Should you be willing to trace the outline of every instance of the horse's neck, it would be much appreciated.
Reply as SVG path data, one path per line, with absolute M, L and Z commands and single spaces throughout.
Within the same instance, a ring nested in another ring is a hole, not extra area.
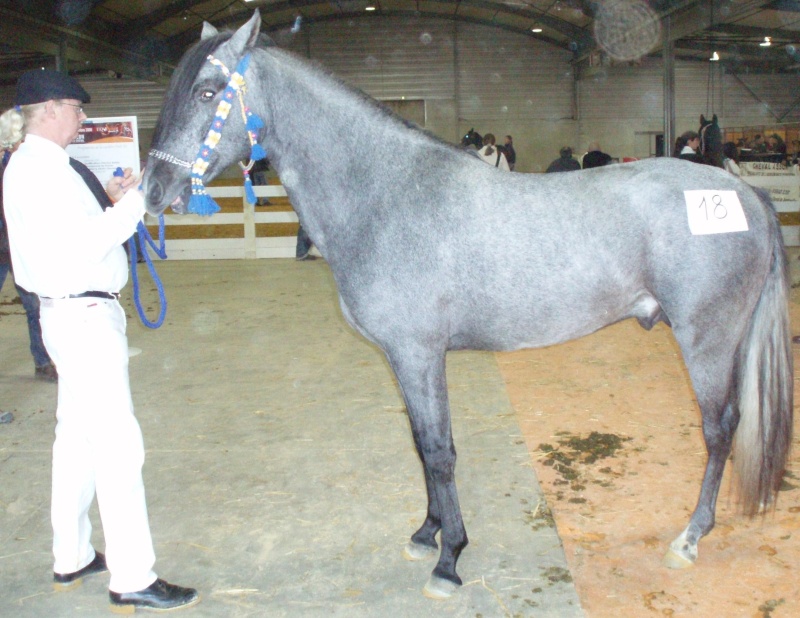
M 267 58 L 258 77 L 262 100 L 268 101 L 266 108 L 259 111 L 268 126 L 265 147 L 303 223 L 318 246 L 332 234 L 341 235 L 351 233 L 353 217 L 362 209 L 365 195 L 372 188 L 365 185 L 366 179 L 378 177 L 374 167 L 385 164 L 387 156 L 401 166 L 404 155 L 403 134 L 390 119 L 380 117 L 382 112 L 333 79 L 292 58 L 284 59 L 278 51 Z

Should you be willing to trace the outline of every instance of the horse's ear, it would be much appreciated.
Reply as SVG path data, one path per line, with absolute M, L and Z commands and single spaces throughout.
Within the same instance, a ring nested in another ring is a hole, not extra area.
M 237 30 L 230 41 L 230 45 L 235 55 L 240 55 L 246 48 L 254 46 L 257 42 L 260 31 L 261 21 L 259 9 L 256 9 L 251 19 Z
M 212 25 L 204 20 L 201 35 L 201 40 L 205 40 L 214 36 L 218 35 L 218 30 Z
M 718 124 L 718 118 L 716 114 L 713 114 L 712 121 L 713 124 Z
M 706 121 L 703 114 L 701 114 L 700 117 L 700 125 L 703 126 L 706 122 Z

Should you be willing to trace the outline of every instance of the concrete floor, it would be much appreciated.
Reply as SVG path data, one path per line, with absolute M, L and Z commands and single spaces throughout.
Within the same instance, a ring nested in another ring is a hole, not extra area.
M 342 320 L 330 271 L 324 261 L 262 260 L 158 263 L 169 301 L 166 323 L 158 330 L 143 328 L 128 297 L 129 343 L 144 352 L 130 360 L 133 394 L 148 453 L 144 472 L 159 575 L 175 583 L 198 587 L 204 600 L 186 613 L 198 616 L 454 616 L 458 617 L 533 616 L 566 618 L 583 615 L 563 553 L 492 353 L 451 353 L 448 365 L 461 505 L 471 542 L 458 564 L 465 585 L 450 601 L 431 601 L 420 593 L 434 562 L 412 563 L 401 558 L 402 548 L 425 515 L 424 483 L 397 388 L 381 352 L 354 333 Z M 34 381 L 22 306 L 15 303 L 10 280 L 0 295 L 0 409 L 13 411 L 17 419 L 0 429 L 0 615 L 26 617 L 107 615 L 107 575 L 94 577 L 76 591 L 52 593 L 49 513 L 50 455 L 54 430 L 55 385 Z M 95 507 L 95 547 L 103 549 L 102 533 Z M 145 298 L 156 299 L 148 280 Z M 146 302 L 152 319 L 158 307 Z

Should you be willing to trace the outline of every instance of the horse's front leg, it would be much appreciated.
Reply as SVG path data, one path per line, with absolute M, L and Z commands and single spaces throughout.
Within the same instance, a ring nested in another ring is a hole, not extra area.
M 423 590 L 425 595 L 434 598 L 447 598 L 463 583 L 456 571 L 456 564 L 462 550 L 468 543 L 458 500 L 454 474 L 456 458 L 452 437 L 445 370 L 445 353 L 416 355 L 404 349 L 387 356 L 398 380 L 406 405 L 415 444 L 424 469 L 428 499 L 427 519 L 413 536 L 404 553 L 407 558 L 418 559 L 434 554 L 437 547 L 435 535 L 441 529 L 441 549 L 439 560 Z

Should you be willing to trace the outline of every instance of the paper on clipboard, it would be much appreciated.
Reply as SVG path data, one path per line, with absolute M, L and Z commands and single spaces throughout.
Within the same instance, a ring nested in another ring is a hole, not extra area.
M 137 120 L 137 116 L 126 116 L 124 117 L 112 117 L 90 118 L 83 122 L 78 135 L 66 148 L 68 154 L 86 165 L 97 177 L 105 188 L 117 167 L 132 168 L 134 175 L 140 174 L 140 165 Z

